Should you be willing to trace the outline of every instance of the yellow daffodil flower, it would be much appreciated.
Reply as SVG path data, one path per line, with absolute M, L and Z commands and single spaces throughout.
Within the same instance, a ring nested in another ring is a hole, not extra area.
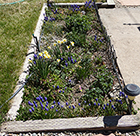
M 54 43 L 53 46 L 56 46 L 56 43 Z
M 71 45 L 74 46 L 74 42 L 71 42 Z
M 63 41 L 61 41 L 61 44 L 63 44 Z
M 67 39 L 63 39 L 64 44 L 66 41 L 67 43 Z
M 44 54 L 40 53 L 39 52 L 39 56 L 42 56 Z
M 60 61 L 60 59 L 57 59 L 58 64 Z
M 49 47 L 48 45 L 48 49 L 51 49 L 50 45 Z
M 29 62 L 32 63 L 32 61 L 33 60 L 29 59 Z
M 48 54 L 48 52 L 46 50 L 42 53 L 47 54 Z
M 56 42 L 59 44 L 61 44 L 61 41 L 59 40 Z
M 69 47 L 71 46 L 67 46 L 67 49 L 71 48 Z
M 47 57 L 48 58 L 52 57 L 48 54 Z
M 46 54 L 45 56 L 44 54 L 44 58 L 47 58 Z

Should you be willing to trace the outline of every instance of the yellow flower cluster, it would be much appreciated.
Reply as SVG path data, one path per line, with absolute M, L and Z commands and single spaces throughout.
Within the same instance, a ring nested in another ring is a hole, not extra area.
M 43 53 L 44 54 L 44 58 L 51 58 L 50 54 L 45 50 Z M 52 48 L 50 47 L 49 45 L 50 49 Z
M 61 45 L 62 44 L 67 42 L 67 39 L 63 39 L 62 41 L 58 40 L 57 43 Z M 54 46 L 56 46 L 56 43 L 54 43 Z

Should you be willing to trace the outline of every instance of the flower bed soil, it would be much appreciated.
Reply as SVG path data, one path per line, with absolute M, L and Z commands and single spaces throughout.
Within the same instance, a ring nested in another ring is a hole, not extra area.
M 109 54 L 107 43 L 105 39 L 99 23 L 96 16 L 95 8 L 93 3 L 89 1 L 84 6 L 80 7 L 73 5 L 67 8 L 56 7 L 51 5 L 49 7 L 44 15 L 44 24 L 42 28 L 42 34 L 40 40 L 40 51 L 34 55 L 34 60 L 29 60 L 30 64 L 30 74 L 33 73 L 26 86 L 25 89 L 22 103 L 18 112 L 17 120 L 42 119 L 61 118 L 82 117 L 99 116 L 122 115 L 127 114 L 128 108 L 125 99 L 127 97 L 120 89 L 119 84 L 114 71 Z

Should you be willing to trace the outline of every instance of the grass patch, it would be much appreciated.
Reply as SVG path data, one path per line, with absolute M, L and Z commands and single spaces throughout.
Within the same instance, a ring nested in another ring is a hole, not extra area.
M 25 59 L 28 48 L 29 43 L 30 44 L 32 36 L 31 36 L 35 28 L 42 6 L 45 1 L 46 0 L 40 0 L 36 1 L 36 0 L 29 1 L 27 0 L 27 1 L 20 3 L 19 3 L 12 5 L 1 6 L 0 9 L 0 14 L 1 18 L 0 25 L 0 35 L 1 33 L 0 40 L 0 54 L 1 52 L 0 59 L 0 105 L 2 105 L 12 94 L 15 87 L 15 85 L 18 80 L 19 75 L 22 68 L 23 63 Z M 1 109 L 0 110 L 0 119 L 2 120 L 8 110 L 10 105 L 9 104 L 5 104 L 5 106 Z

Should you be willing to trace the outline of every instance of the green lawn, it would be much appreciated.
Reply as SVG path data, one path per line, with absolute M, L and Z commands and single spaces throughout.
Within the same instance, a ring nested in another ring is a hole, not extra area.
M 0 6 L 0 58 L 0 105 L 2 105 L 12 94 L 14 90 L 17 81 L 22 69 L 23 63 L 25 59 L 28 48 L 31 41 L 33 31 L 34 31 L 43 3 L 44 3 L 48 2 L 45 0 L 26 0 L 23 2 L 11 5 Z M 0 121 L 1 123 L 10 106 L 7 102 L 4 106 L 0 111 Z M 57 0 L 54 2 L 74 2 L 74 0 Z M 76 2 L 84 2 L 86 1 L 80 0 Z

